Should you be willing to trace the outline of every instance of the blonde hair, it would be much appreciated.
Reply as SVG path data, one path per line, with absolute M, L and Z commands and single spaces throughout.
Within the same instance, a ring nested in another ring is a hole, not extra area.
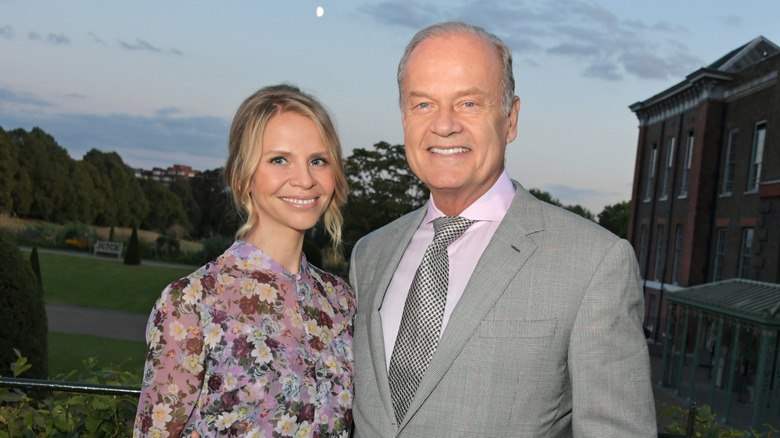
M 343 218 L 339 208 L 347 201 L 347 187 L 340 143 L 333 123 L 326 109 L 314 98 L 292 85 L 282 84 L 262 88 L 244 101 L 238 109 L 231 126 L 228 144 L 229 153 L 224 172 L 225 181 L 232 191 L 235 205 L 239 212 L 246 213 L 247 220 L 236 232 L 236 238 L 243 238 L 258 222 L 258 214 L 252 203 L 249 189 L 252 178 L 259 163 L 262 152 L 262 140 L 264 131 L 269 121 L 276 115 L 289 111 L 308 117 L 315 124 L 327 149 L 335 180 L 335 190 L 323 216 L 324 225 L 333 243 L 334 252 L 340 247 L 341 241 Z

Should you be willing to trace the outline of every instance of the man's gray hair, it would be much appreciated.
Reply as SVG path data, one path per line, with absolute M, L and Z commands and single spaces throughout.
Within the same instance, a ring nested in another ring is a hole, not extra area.
M 504 112 L 508 115 L 515 95 L 515 82 L 513 74 L 511 51 L 503 41 L 493 34 L 480 27 L 457 21 L 449 21 L 430 26 L 418 32 L 407 45 L 403 56 L 398 67 L 397 78 L 399 93 L 399 104 L 403 112 L 403 82 L 408 59 L 415 48 L 424 40 L 431 37 L 444 34 L 471 34 L 482 38 L 496 48 L 502 64 L 503 76 L 501 83 L 502 105 Z

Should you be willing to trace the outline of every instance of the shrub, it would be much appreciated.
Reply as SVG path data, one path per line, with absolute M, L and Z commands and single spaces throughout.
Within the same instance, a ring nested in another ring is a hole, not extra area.
M 138 237 L 137 227 L 134 225 L 128 244 L 127 249 L 124 260 L 124 263 L 130 265 L 141 265 L 141 250 Z
M 137 407 L 137 398 L 133 396 L 89 395 L 56 392 L 47 394 L 43 397 L 33 397 L 23 391 L 0 388 L 0 438 L 29 436 L 44 437 L 128 437 L 132 435 L 132 427 Z M 140 373 L 133 374 L 121 370 L 121 366 L 98 369 L 97 362 L 93 357 L 84 361 L 85 368 L 81 372 L 73 371 L 66 376 L 57 376 L 58 380 L 73 379 L 80 382 L 118 386 L 140 387 L 141 379 Z M 30 368 L 24 357 L 19 356 L 15 363 L 10 364 L 14 377 L 30 377 L 23 374 Z
M 215 234 L 203 243 L 203 249 L 200 254 L 201 264 L 204 264 L 212 260 L 223 253 L 228 248 L 229 248 L 234 241 L 233 239 L 219 234 Z
M 30 264 L 33 271 L 40 287 L 42 288 L 42 278 L 40 268 L 40 264 L 37 247 L 33 247 L 31 252 L 30 259 Z
M 80 222 L 69 222 L 60 227 L 57 233 L 57 242 L 64 242 L 68 245 L 68 240 L 75 241 L 81 241 L 86 243 L 90 240 L 95 240 L 95 234 L 90 227 Z
M 17 358 L 13 349 L 17 349 L 29 359 L 31 376 L 37 378 L 47 378 L 48 371 L 47 354 L 47 320 L 42 290 L 30 265 L 9 235 L 0 229 L 0 365 L 12 362 Z

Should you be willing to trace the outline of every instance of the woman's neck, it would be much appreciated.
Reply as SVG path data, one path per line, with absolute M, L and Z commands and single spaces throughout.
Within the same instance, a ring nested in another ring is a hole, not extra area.
M 285 269 L 291 273 L 296 274 L 300 269 L 304 232 L 296 232 L 283 234 L 273 233 L 263 233 L 260 229 L 255 229 L 246 235 L 244 239 L 267 254 Z

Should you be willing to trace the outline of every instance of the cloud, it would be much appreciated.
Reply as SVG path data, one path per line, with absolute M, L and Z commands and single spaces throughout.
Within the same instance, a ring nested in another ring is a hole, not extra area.
M 44 37 L 40 34 L 32 31 L 28 33 L 28 37 L 30 40 L 43 42 L 48 44 L 57 45 L 66 45 L 70 44 L 70 38 L 63 34 L 58 34 L 50 33 Z
M 11 110 L 19 105 L 37 107 L 39 108 L 50 107 L 52 104 L 39 98 L 33 94 L 29 93 L 16 92 L 5 88 L 0 88 L 0 110 L 7 108 L 11 109 Z
M 9 39 L 13 38 L 14 37 L 13 28 L 9 25 L 5 25 L 7 26 L 0 27 L 0 38 Z
M 94 33 L 90 32 L 88 32 L 87 35 L 95 42 L 99 44 L 105 45 L 106 43 L 96 35 Z
M 117 40 L 117 42 L 121 48 L 131 51 L 142 51 L 154 53 L 163 53 L 163 50 L 151 44 L 146 41 L 140 39 L 136 39 L 135 43 L 129 43 L 125 41 L 121 40 Z M 177 49 L 170 49 L 164 52 L 167 54 L 182 56 L 182 52 Z
M 647 79 L 667 79 L 671 76 L 680 76 L 703 65 L 703 61 L 691 53 L 677 38 L 688 31 L 684 26 L 667 21 L 649 22 L 638 19 L 624 19 L 604 7 L 582 0 L 562 0 L 543 2 L 522 1 L 504 2 L 497 0 L 453 0 L 441 9 L 431 0 L 415 0 L 401 4 L 385 1 L 362 7 L 361 12 L 381 24 L 418 30 L 429 24 L 450 19 L 458 19 L 484 27 L 504 40 L 516 55 L 522 53 L 526 59 L 542 65 L 544 55 L 571 58 L 582 65 L 581 75 L 601 80 L 614 81 L 630 76 Z
M 94 148 L 103 151 L 117 151 L 129 165 L 136 167 L 164 167 L 173 164 L 190 165 L 201 170 L 218 167 L 224 164 L 229 126 L 229 121 L 215 117 L 171 117 L 179 111 L 170 107 L 158 110 L 154 116 L 143 116 L 124 114 L 48 114 L 41 111 L 23 111 L 0 103 L 0 124 L 6 131 L 20 127 L 28 130 L 36 126 L 50 134 L 76 159 L 81 159 L 85 153 Z M 8 94 L 24 104 L 24 96 L 0 88 L 0 102 L 4 102 Z
M 731 16 L 723 17 L 719 20 L 722 24 L 738 28 L 742 27 L 743 21 L 740 16 L 733 15 L 729 15 Z

